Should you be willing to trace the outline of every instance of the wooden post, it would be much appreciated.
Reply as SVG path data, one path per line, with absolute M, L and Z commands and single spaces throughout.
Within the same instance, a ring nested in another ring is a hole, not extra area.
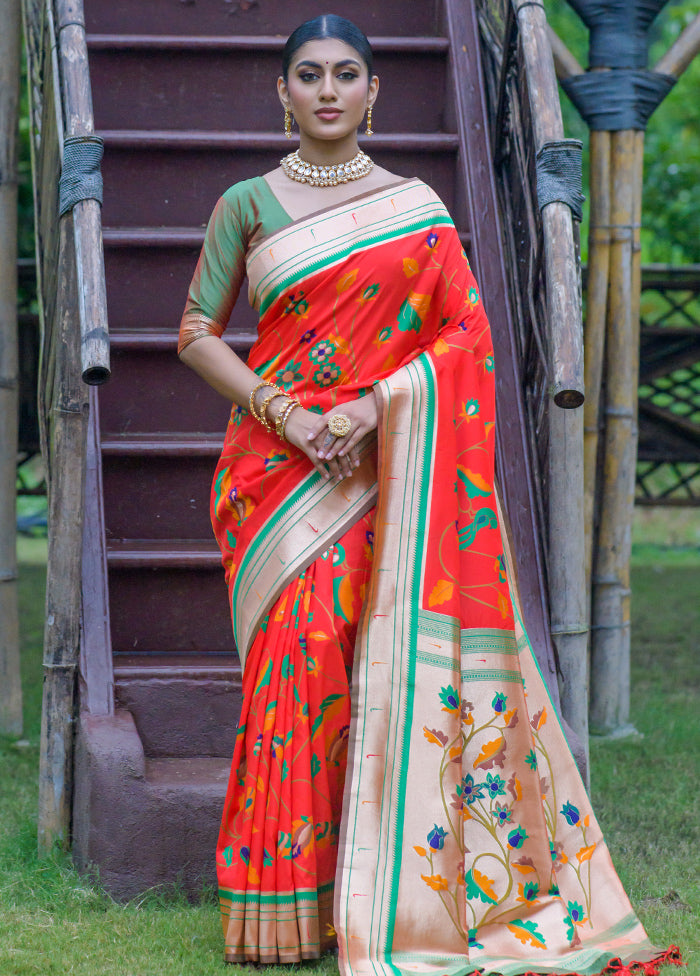
M 576 734 L 588 756 L 588 630 L 584 568 L 583 481 L 583 355 L 578 256 L 575 250 L 572 213 L 566 203 L 552 202 L 542 209 L 547 298 L 550 384 L 553 401 L 549 410 L 549 545 L 548 574 L 552 639 L 557 649 L 561 677 L 560 688 L 562 715 Z M 528 89 L 537 151 L 546 143 L 564 138 L 554 63 L 543 8 L 514 0 L 524 58 L 527 67 Z
M 632 318 L 639 303 L 634 300 L 635 277 L 633 255 L 638 191 L 633 184 L 638 172 L 637 159 L 639 140 L 634 130 L 612 132 L 611 143 L 611 213 L 610 272 L 607 326 L 606 371 L 605 438 L 600 524 L 592 585 L 591 689 L 590 717 L 592 728 L 597 732 L 622 734 L 628 729 L 630 657 L 630 579 L 631 523 L 633 511 L 637 445 L 636 414 L 638 371 L 639 321 Z
M 590 722 L 595 731 L 619 736 L 633 730 L 629 724 L 630 664 L 630 560 L 636 465 L 639 358 L 639 321 L 641 286 L 641 231 L 644 131 L 628 130 L 611 133 L 611 178 L 608 311 L 607 318 L 605 440 L 597 550 L 593 560 Z M 700 17 L 699 13 L 655 67 L 655 71 L 679 77 L 700 50 Z M 608 186 L 598 169 L 595 179 L 592 165 L 591 193 L 593 210 L 595 197 Z M 593 464 L 587 451 L 587 474 Z M 604 133 L 591 133 L 599 139 Z
M 68 847 L 72 793 L 73 738 L 75 687 L 79 657 L 81 562 L 85 452 L 87 424 L 87 390 L 81 379 L 80 334 L 77 319 L 77 284 L 72 219 L 70 214 L 60 220 L 59 235 L 56 317 L 52 324 L 57 331 L 54 366 L 56 378 L 47 427 L 50 454 L 53 459 L 49 489 L 49 566 L 51 570 L 47 581 L 46 618 L 44 641 L 44 688 L 40 752 L 38 841 L 40 853 L 45 853 L 56 843 Z
M 17 262 L 17 144 L 19 89 L 20 0 L 0 0 L 0 171 L 0 732 L 17 735 L 22 733 L 22 699 L 20 667 L 16 545 L 16 470 L 18 447 L 18 409 Z
M 584 406 L 584 507 L 586 554 L 587 605 L 590 605 L 590 586 L 594 543 L 601 391 L 604 359 L 609 270 L 610 232 L 610 156 L 611 136 L 610 132 L 593 130 L 590 134 L 590 209 L 586 322 L 585 327 L 585 388 L 586 398 Z
M 109 343 L 101 218 L 101 207 L 97 200 L 89 199 L 78 202 L 73 209 L 74 241 L 78 278 L 79 326 L 81 334 L 81 353 L 82 373 L 84 382 L 96 385 L 108 381 L 110 373 Z M 58 44 L 66 127 L 65 136 L 94 136 L 94 123 L 82 0 L 56 0 Z

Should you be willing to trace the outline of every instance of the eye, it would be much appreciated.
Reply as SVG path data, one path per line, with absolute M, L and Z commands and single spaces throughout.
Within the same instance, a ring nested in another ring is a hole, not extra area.
M 300 73 L 298 77 L 303 82 L 311 82 L 317 80 L 319 76 L 316 72 L 306 70 Z
M 349 70 L 345 70 L 337 76 L 340 80 L 349 81 L 355 80 L 359 76 L 354 72 Z

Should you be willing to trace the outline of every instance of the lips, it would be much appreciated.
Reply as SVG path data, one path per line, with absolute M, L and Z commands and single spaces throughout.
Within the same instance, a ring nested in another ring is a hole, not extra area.
M 342 113 L 340 110 L 327 108 L 317 110 L 314 114 L 319 118 L 323 120 L 333 121 L 339 117 Z

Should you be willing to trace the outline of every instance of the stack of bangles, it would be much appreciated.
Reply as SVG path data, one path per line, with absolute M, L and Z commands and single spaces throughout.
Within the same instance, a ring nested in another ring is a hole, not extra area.
M 299 400 L 285 392 L 270 381 L 261 381 L 252 390 L 249 397 L 249 412 L 265 429 L 272 430 L 272 424 L 267 415 L 267 411 L 271 402 L 280 397 L 284 397 L 286 401 L 274 420 L 274 428 L 277 434 L 282 440 L 286 440 L 286 427 L 289 417 L 296 407 L 301 406 Z M 347 436 L 352 428 L 352 422 L 349 417 L 338 412 L 329 417 L 327 424 L 330 438 L 342 438 Z M 258 408 L 256 404 L 256 396 L 261 389 L 269 391 Z
M 271 402 L 280 397 L 284 397 L 286 402 L 274 420 L 274 428 L 277 434 L 282 440 L 286 440 L 286 425 L 289 417 L 295 408 L 301 406 L 299 401 L 282 390 L 273 383 L 266 381 L 262 381 L 251 391 L 249 399 L 249 407 L 251 415 L 268 430 L 272 430 L 272 424 L 267 416 L 267 410 Z M 271 391 L 265 396 L 258 410 L 256 407 L 256 395 L 262 388 Z

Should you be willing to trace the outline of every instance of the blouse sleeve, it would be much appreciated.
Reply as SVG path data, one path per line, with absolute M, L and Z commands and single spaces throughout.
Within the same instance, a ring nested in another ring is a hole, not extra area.
M 190 286 L 184 312 L 181 320 L 178 345 L 178 354 L 188 345 L 196 339 L 206 335 L 221 336 L 226 327 L 246 273 L 245 258 L 247 243 L 239 210 L 228 197 L 229 193 L 218 200 L 207 226 L 204 242 Z

